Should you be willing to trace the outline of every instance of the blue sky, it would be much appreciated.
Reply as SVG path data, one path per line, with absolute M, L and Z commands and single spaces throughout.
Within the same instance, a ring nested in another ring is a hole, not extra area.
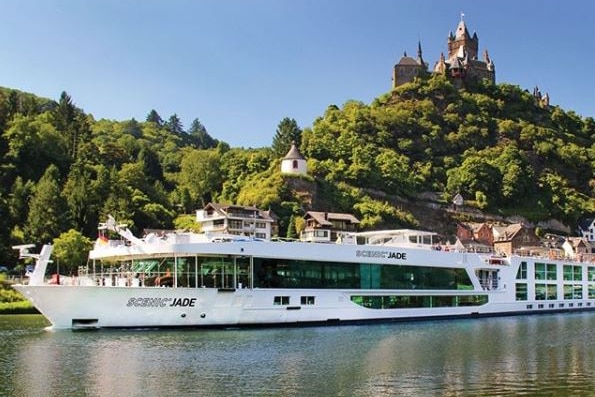
M 197 117 L 213 137 L 228 142 L 231 146 L 258 147 L 270 145 L 278 124 L 285 117 L 295 118 L 301 127 L 308 127 L 331 104 L 341 105 L 351 99 L 367 103 L 390 90 L 392 67 L 406 51 L 413 56 L 421 39 L 425 59 L 432 66 L 446 47 L 447 33 L 455 30 L 462 11 L 470 32 L 477 31 L 481 54 L 486 47 L 495 63 L 497 82 L 511 83 L 530 90 L 537 85 L 551 96 L 551 103 L 584 116 L 594 116 L 595 79 L 592 72 L 595 61 L 595 2 L 584 0 L 547 1 L 541 0 L 461 0 L 455 1 L 421 0 L 91 0 L 3 0 L 0 15 L 0 85 L 57 99 L 62 91 L 68 92 L 76 104 L 96 118 L 144 120 L 150 110 L 155 109 L 165 119 L 176 112 L 186 128 Z

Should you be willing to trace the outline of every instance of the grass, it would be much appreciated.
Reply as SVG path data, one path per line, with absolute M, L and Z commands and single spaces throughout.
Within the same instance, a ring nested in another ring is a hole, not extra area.
M 0 280 L 0 315 L 5 314 L 34 314 L 39 313 L 28 300 L 27 300 L 17 291 L 11 288 L 11 283 L 5 280 L 3 276 Z

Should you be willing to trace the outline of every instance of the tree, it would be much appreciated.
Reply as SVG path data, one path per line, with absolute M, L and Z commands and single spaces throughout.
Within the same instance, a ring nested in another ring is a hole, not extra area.
M 92 241 L 74 229 L 71 229 L 63 233 L 53 240 L 54 249 L 53 250 L 53 255 L 61 271 L 65 271 L 71 273 L 75 273 L 78 266 L 86 264 L 89 251 L 92 249 L 93 245 Z
M 36 243 L 45 243 L 51 241 L 65 229 L 66 224 L 67 208 L 66 204 L 61 196 L 61 188 L 59 182 L 59 177 L 58 168 L 54 165 L 50 165 L 44 174 L 37 183 L 30 201 L 28 215 L 24 230 L 26 238 Z
M 198 149 L 208 149 L 213 148 L 217 146 L 218 141 L 210 136 L 207 131 L 203 124 L 196 117 L 192 122 L 190 128 L 187 133 L 191 136 L 191 141 Z
M 275 157 L 280 158 L 286 155 L 290 148 L 293 141 L 299 148 L 301 141 L 301 136 L 302 132 L 295 120 L 285 117 L 279 124 L 276 131 L 276 134 L 273 139 L 272 147 Z
M 163 120 L 160 116 L 156 110 L 152 109 L 148 114 L 145 121 L 154 123 L 158 126 L 162 126 L 163 124 Z
M 222 181 L 221 177 L 220 160 L 220 156 L 217 150 L 192 150 L 187 152 L 184 156 L 181 162 L 181 169 L 179 175 L 179 183 L 182 188 L 186 188 L 190 193 L 193 199 L 195 204 L 202 207 L 208 203 L 216 192 L 220 189 Z
M 79 154 L 79 148 L 82 143 L 87 141 L 90 135 L 90 129 L 87 122 L 86 117 L 83 112 L 74 105 L 71 98 L 66 92 L 62 92 L 60 98 L 59 102 L 53 113 L 55 127 L 66 139 L 69 154 L 71 159 L 76 160 Z
M 184 134 L 184 131 L 182 123 L 177 114 L 172 114 L 164 126 L 170 133 L 180 135 Z
M 67 204 L 69 211 L 69 217 L 72 222 L 72 226 L 77 230 L 86 234 L 93 232 L 98 222 L 98 206 L 100 198 L 94 190 L 94 184 L 92 180 L 91 169 L 80 161 L 76 161 L 72 166 L 63 189 L 62 194 Z
M 286 238 L 290 239 L 294 239 L 297 238 L 296 226 L 295 219 L 294 215 L 291 215 L 289 219 L 289 220 L 286 233 Z

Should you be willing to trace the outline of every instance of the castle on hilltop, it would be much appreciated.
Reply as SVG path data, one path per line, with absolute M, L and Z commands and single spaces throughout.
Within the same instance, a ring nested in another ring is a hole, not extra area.
M 470 34 L 462 16 L 455 33 L 450 32 L 447 39 L 448 49 L 448 58 L 442 52 L 433 69 L 433 73 L 445 75 L 452 79 L 456 87 L 461 87 L 469 80 L 479 80 L 486 79 L 495 84 L 495 68 L 493 60 L 489 56 L 487 49 L 483 53 L 483 60 L 478 59 L 479 47 L 479 40 L 476 33 Z M 411 81 L 416 77 L 428 72 L 428 64 L 423 60 L 421 43 L 418 42 L 417 58 L 408 57 L 406 53 L 393 68 L 392 89 Z

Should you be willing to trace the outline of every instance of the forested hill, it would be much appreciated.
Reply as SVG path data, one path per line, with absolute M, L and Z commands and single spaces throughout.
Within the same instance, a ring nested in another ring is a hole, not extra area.
M 406 203 L 414 204 L 424 191 L 438 193 L 446 206 L 457 192 L 462 194 L 467 204 L 487 212 L 503 215 L 519 214 L 533 221 L 555 218 L 573 227 L 580 216 L 595 212 L 595 120 L 580 117 L 573 112 L 542 105 L 531 94 L 513 85 L 484 83 L 457 91 L 447 79 L 437 76 L 416 80 L 376 99 L 371 105 L 350 101 L 341 107 L 331 106 L 303 132 L 291 118 L 281 120 L 276 132 L 271 131 L 272 147 L 255 149 L 234 148 L 213 138 L 197 118 L 186 130 L 175 114 L 164 121 L 155 110 L 150 110 L 145 120 L 97 120 L 78 107 L 65 92 L 57 102 L 9 89 L 0 89 L 0 128 L 1 138 L 0 263 L 14 264 L 14 255 L 9 248 L 13 244 L 49 242 L 57 237 L 81 242 L 80 235 L 95 237 L 97 224 L 109 214 L 132 225 L 134 230 L 195 226 L 187 215 L 211 200 L 272 209 L 280 218 L 282 235 L 294 233 L 304 209 L 353 212 L 366 228 L 415 226 L 434 230 L 432 225 L 422 224 Z M 280 174 L 279 162 L 293 140 L 300 143 L 301 152 L 308 158 L 309 177 L 289 178 Z

